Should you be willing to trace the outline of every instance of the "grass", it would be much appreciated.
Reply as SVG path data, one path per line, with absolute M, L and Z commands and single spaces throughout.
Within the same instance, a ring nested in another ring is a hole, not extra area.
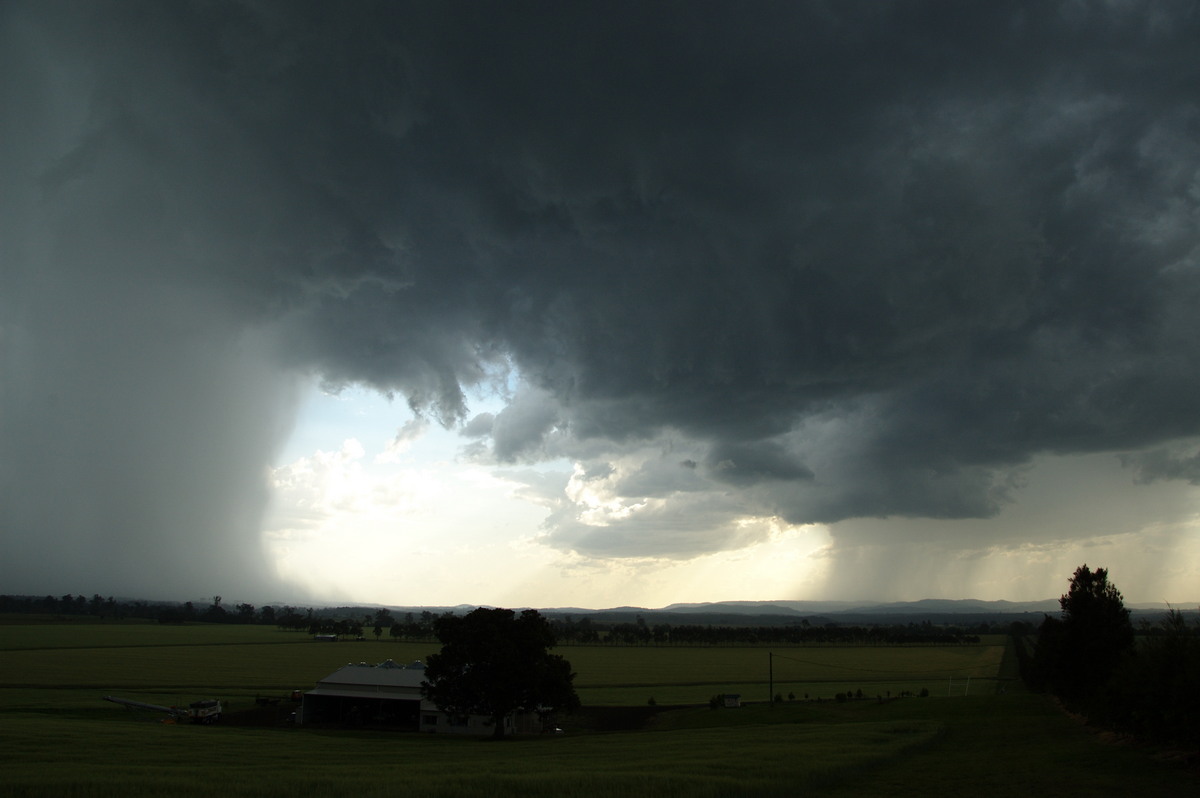
M 0 648 L 0 684 L 35 689 L 66 685 L 103 691 L 132 690 L 175 692 L 199 684 L 223 697 L 306 688 L 347 662 L 425 659 L 438 644 L 370 640 L 318 644 L 305 635 L 256 626 L 188 625 L 93 625 L 6 626 Z M 577 646 L 556 649 L 574 664 L 579 697 L 587 704 L 614 706 L 645 704 L 651 696 L 660 704 L 701 704 L 717 693 L 739 693 L 749 700 L 768 700 L 769 649 L 729 647 L 631 647 Z M 954 679 L 960 694 L 971 676 L 978 690 L 989 690 L 1005 647 L 993 644 L 976 646 L 884 647 L 814 647 L 774 649 L 775 693 L 829 698 L 848 689 L 862 689 L 866 696 L 949 687 Z
M 820 695 L 860 688 L 869 699 L 847 702 L 800 700 L 768 706 L 766 648 L 637 648 L 569 647 L 558 650 L 572 661 L 588 713 L 563 720 L 567 734 L 495 742 L 405 733 L 371 733 L 229 723 L 210 727 L 162 724 L 153 712 L 131 712 L 99 700 L 107 692 L 171 705 L 218 695 L 238 710 L 252 707 L 254 694 L 279 695 L 305 687 L 348 661 L 410 660 L 427 656 L 435 644 L 374 641 L 322 644 L 299 635 L 258 627 L 0 626 L 0 796 L 293 796 L 578 796 L 922 795 L 940 794 L 1072 796 L 1107 794 L 1176 795 L 1196 792 L 1195 776 L 1128 746 L 1106 745 L 1039 696 L 1028 694 L 1009 681 L 1013 664 L 1001 645 L 949 647 L 772 649 L 777 692 Z M 605 711 L 612 717 L 651 718 L 642 731 L 594 733 Z M 716 692 L 740 692 L 761 702 L 737 709 L 708 710 L 706 700 Z M 929 686 L 931 697 L 880 701 L 873 696 L 899 685 Z M 949 688 L 972 676 L 970 696 Z M 665 704 L 704 704 L 666 710 Z M 645 706 L 651 694 L 660 706 Z
M 428 735 L 172 726 L 121 716 L 116 719 L 59 717 L 29 714 L 8 715 L 0 733 L 6 788 L 28 796 L 152 794 L 170 784 L 175 795 L 323 795 L 383 795 L 405 783 L 408 795 L 515 794 L 596 795 L 742 795 L 759 791 L 765 794 L 784 784 L 828 782 L 838 771 L 897 756 L 936 737 L 939 727 L 935 721 L 898 726 L 888 721 L 829 727 L 787 724 L 681 729 L 670 732 L 527 738 L 502 744 Z M 796 750 L 807 751 L 803 761 L 796 761 Z
M 214 645 L 227 645 L 253 643 L 310 643 L 309 635 L 260 625 L 206 624 L 172 625 L 147 622 L 109 623 L 61 623 L 41 625 L 3 625 L 4 634 L 0 639 L 0 651 L 14 651 L 32 649 L 118 648 L 127 646 Z
M 144 625 L 81 625 L 3 626 L 4 634 L 0 638 L 0 686 L 45 689 L 64 687 L 104 691 L 123 690 L 169 692 L 202 686 L 206 692 L 225 696 L 268 691 L 279 692 L 311 688 L 317 680 L 349 662 L 369 661 L 373 663 L 389 658 L 404 662 L 424 658 L 437 649 L 437 644 L 371 640 L 334 643 L 316 643 L 307 635 L 260 626 L 198 625 L 179 626 L 148 624 Z M 5 706 L 7 691 L 0 688 L 0 707 Z
M 738 693 L 746 700 L 767 701 L 770 696 L 770 669 L 774 670 L 774 693 L 831 699 L 839 692 L 862 690 L 866 697 L 897 695 L 904 691 L 919 692 L 923 688 L 962 695 L 970 676 L 977 691 L 995 692 L 997 675 L 1004 653 L 1004 645 L 884 647 L 864 646 L 781 648 L 651 648 L 566 647 L 561 650 L 577 670 L 576 688 L 585 704 L 600 705 L 644 704 L 652 696 L 658 704 L 669 705 L 706 703 L 713 694 Z

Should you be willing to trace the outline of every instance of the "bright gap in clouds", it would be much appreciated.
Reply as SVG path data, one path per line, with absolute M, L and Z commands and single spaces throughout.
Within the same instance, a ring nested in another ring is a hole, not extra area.
M 315 385 L 309 388 L 292 438 L 272 473 L 272 501 L 266 526 L 267 546 L 283 578 L 308 588 L 318 600 L 426 604 L 484 601 L 509 583 L 518 554 L 513 545 L 535 528 L 542 515 L 535 506 L 511 498 L 513 485 L 493 475 L 492 469 L 458 458 L 465 440 L 454 431 L 414 416 L 401 401 L 393 401 L 376 391 L 352 385 L 333 395 Z
M 470 440 L 433 422 L 415 418 L 403 402 L 355 385 L 331 394 L 313 384 L 304 398 L 293 435 L 272 472 L 272 499 L 265 527 L 267 549 L 282 578 L 306 589 L 317 601 L 410 605 L 495 604 L 509 606 L 662 606 L 678 601 L 791 598 L 825 566 L 820 555 L 829 540 L 823 526 L 787 527 L 765 520 L 772 528 L 760 544 L 732 552 L 720 552 L 685 560 L 645 558 L 588 558 L 549 547 L 538 541 L 548 512 L 503 466 L 477 462 L 462 452 Z M 567 487 L 574 465 L 558 459 L 532 467 Z M 494 397 L 473 401 L 472 412 L 499 412 L 503 405 Z

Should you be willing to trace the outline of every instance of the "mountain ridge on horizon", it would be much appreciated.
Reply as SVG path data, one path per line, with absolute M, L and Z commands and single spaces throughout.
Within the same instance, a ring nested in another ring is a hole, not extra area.
M 912 601 L 778 600 L 734 600 L 711 602 L 677 602 L 658 608 L 623 606 L 599 609 L 572 607 L 553 607 L 539 608 L 542 612 L 567 613 L 653 612 L 686 614 L 720 612 L 743 615 L 760 615 L 765 614 L 801 616 L 815 614 L 910 614 L 914 613 L 963 614 L 994 613 L 1009 614 L 1060 612 L 1059 598 L 1031 601 L 988 600 L 972 599 L 923 599 Z M 1174 605 L 1163 603 L 1126 602 L 1125 606 L 1132 610 L 1150 611 L 1165 610 L 1171 606 L 1186 609 L 1198 606 L 1200 602 L 1191 602 Z
M 871 614 L 875 615 L 902 614 L 1007 614 L 1056 613 L 1061 610 L 1058 598 L 1030 601 L 959 599 L 922 599 L 913 601 L 779 600 L 731 600 L 711 602 L 678 602 L 659 607 L 649 607 L 630 605 L 596 608 L 573 606 L 513 606 L 512 609 L 535 609 L 542 613 L 565 614 L 642 613 L 758 615 L 805 616 L 839 614 Z M 501 605 L 490 604 L 460 603 L 452 605 L 392 605 L 373 603 L 315 604 L 325 610 L 344 608 L 386 609 L 395 612 L 466 612 L 476 608 L 494 608 Z M 1189 612 L 1200 606 L 1200 602 L 1169 603 L 1125 602 L 1127 609 L 1139 611 L 1164 611 L 1172 607 Z
M 660 607 L 648 607 L 629 605 L 599 608 L 568 606 L 535 607 L 521 606 L 513 609 L 536 609 L 540 612 L 561 615 L 631 614 L 646 613 L 680 615 L 777 616 L 802 618 L 817 615 L 870 615 L 874 616 L 909 615 L 954 615 L 1056 613 L 1061 612 L 1058 598 L 1027 601 L 926 598 L 912 601 L 842 600 L 728 600 L 709 602 L 676 602 Z M 480 607 L 496 607 L 501 605 L 462 602 L 451 605 L 405 605 L 370 602 L 264 602 L 260 606 L 311 607 L 322 612 L 357 609 L 402 612 L 464 613 Z M 1126 602 L 1125 608 L 1140 612 L 1163 612 L 1172 608 L 1190 613 L 1200 608 L 1200 602 Z M 182 601 L 133 599 L 122 597 L 121 602 L 141 602 L 153 605 L 181 605 Z

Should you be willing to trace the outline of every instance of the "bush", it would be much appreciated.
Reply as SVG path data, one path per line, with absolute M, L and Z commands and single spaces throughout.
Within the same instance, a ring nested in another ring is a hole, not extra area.
M 1128 656 L 1119 667 L 1105 697 L 1103 712 L 1118 728 L 1143 738 L 1167 742 L 1200 744 L 1200 733 L 1195 720 L 1200 716 L 1200 628 L 1190 628 L 1181 612 L 1172 609 L 1164 620 L 1149 635 L 1136 654 Z

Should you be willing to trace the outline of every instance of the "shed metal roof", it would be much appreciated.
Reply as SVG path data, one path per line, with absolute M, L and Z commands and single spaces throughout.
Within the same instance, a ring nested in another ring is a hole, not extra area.
M 425 678 L 425 670 L 384 663 L 379 666 L 349 665 L 343 667 L 319 681 L 317 691 L 326 691 L 318 694 L 328 694 L 331 689 L 375 688 L 372 692 L 378 692 L 380 688 L 399 688 L 418 689 Z
M 372 699 L 404 700 L 421 701 L 422 697 L 417 692 L 401 693 L 395 693 L 381 692 L 377 690 L 357 690 L 335 686 L 327 688 L 319 687 L 306 693 L 307 696 L 349 698 Z

